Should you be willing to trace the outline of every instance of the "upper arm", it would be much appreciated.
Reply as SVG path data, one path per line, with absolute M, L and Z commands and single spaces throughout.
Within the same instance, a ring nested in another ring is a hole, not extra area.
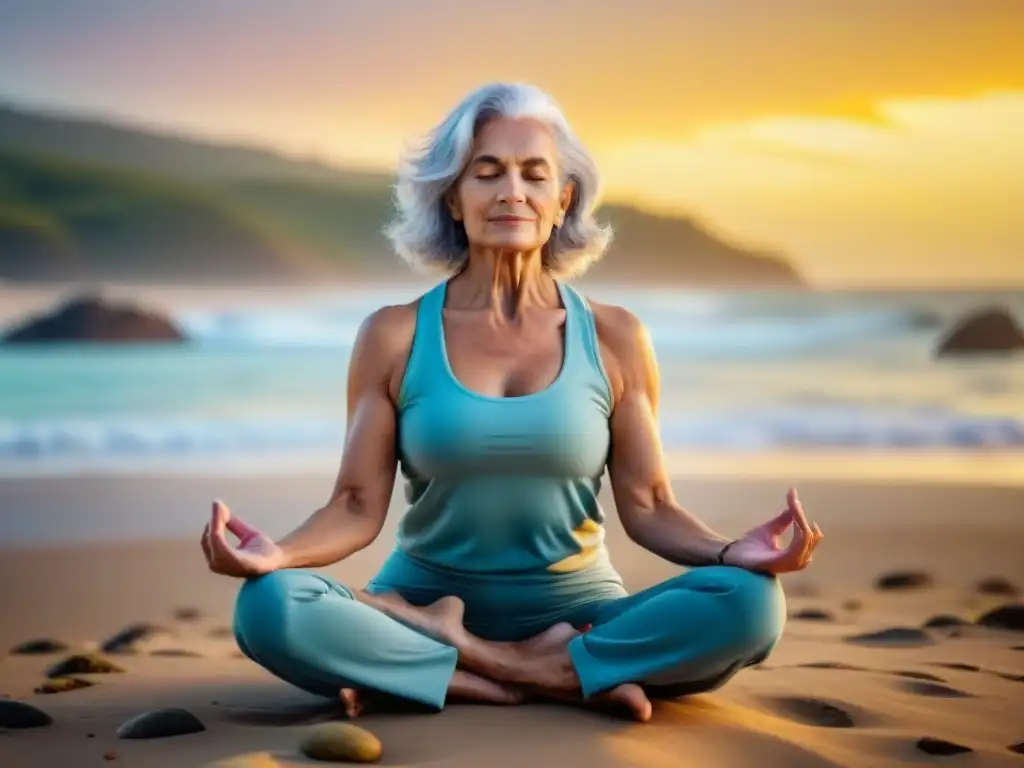
M 343 455 L 331 502 L 345 495 L 349 509 L 364 509 L 369 513 L 380 516 L 381 526 L 389 504 L 397 469 L 396 441 L 397 429 L 396 392 L 410 352 L 415 326 L 415 308 L 410 305 L 384 307 L 368 316 L 359 327 L 350 360 L 347 381 L 347 425 Z
M 607 305 L 593 305 L 602 355 L 612 388 L 613 408 L 610 419 L 611 445 L 608 467 L 613 492 L 623 525 L 628 531 L 635 515 L 671 498 L 671 490 L 658 429 L 657 417 L 660 394 L 660 378 L 656 356 L 648 331 L 637 317 L 623 308 Z

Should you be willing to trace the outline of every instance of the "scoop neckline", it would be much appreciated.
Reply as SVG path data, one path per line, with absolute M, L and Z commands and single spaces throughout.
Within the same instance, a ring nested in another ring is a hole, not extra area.
M 569 365 L 571 350 L 571 337 L 570 332 L 574 327 L 569 324 L 574 322 L 565 288 L 559 280 L 554 282 L 566 314 L 563 329 L 563 342 L 562 361 L 558 373 L 553 381 L 543 389 L 523 395 L 513 396 L 493 396 L 484 394 L 469 388 L 456 376 L 449 359 L 444 324 L 444 312 L 450 280 L 446 280 L 440 286 L 440 295 L 436 317 L 441 358 L 445 372 L 449 380 L 461 393 L 484 402 L 503 403 L 519 403 L 540 399 L 556 389 L 565 377 Z

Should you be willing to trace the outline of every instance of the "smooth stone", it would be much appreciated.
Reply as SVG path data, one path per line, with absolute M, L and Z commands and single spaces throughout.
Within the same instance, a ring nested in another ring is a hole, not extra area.
M 350 762 L 369 763 L 378 761 L 382 754 L 382 744 L 375 735 L 364 729 L 349 723 L 333 722 L 313 726 L 302 739 L 299 746 L 301 753 L 312 759 L 333 762 Z
M 202 613 L 198 608 L 188 606 L 176 608 L 173 613 L 173 617 L 179 621 L 196 621 L 202 618 Z
M 809 608 L 798 611 L 792 614 L 790 618 L 795 620 L 818 621 L 823 621 L 830 622 L 835 620 L 835 617 L 827 611 L 820 609 Z
M 1000 576 L 991 576 L 983 579 L 977 583 L 976 588 L 979 593 L 991 595 L 1012 596 L 1016 595 L 1020 593 L 1020 589 L 1010 581 Z
M 1009 751 L 1019 754 L 1024 755 L 1024 741 L 1019 743 L 1008 746 Z
M 29 704 L 20 701 L 0 699 L 0 729 L 23 729 L 48 726 L 53 723 L 52 717 L 46 713 Z
M 846 610 L 851 611 L 855 611 L 860 610 L 863 606 L 862 602 L 857 599 L 850 599 L 843 602 L 842 607 Z
M 139 714 L 122 724 L 117 730 L 116 735 L 122 739 L 146 739 L 161 738 L 184 735 L 201 732 L 207 730 L 202 722 L 187 710 L 179 708 L 169 708 Z
M 917 748 L 921 751 L 931 755 L 942 756 L 947 756 L 972 752 L 971 748 L 941 739 L 930 737 L 922 737 L 916 743 Z
M 22 643 L 16 646 L 8 652 L 12 655 L 41 655 L 65 652 L 69 650 L 69 646 L 62 642 L 51 638 L 37 638 Z
M 138 623 L 127 627 L 101 643 L 100 648 L 105 653 L 135 653 L 135 644 L 159 634 L 166 633 L 167 629 L 148 623 Z
M 894 627 L 870 633 L 866 633 L 847 637 L 846 640 L 851 643 L 873 645 L 898 645 L 915 646 L 928 645 L 934 642 L 929 635 L 920 629 L 907 627 Z
M 96 684 L 91 681 L 72 677 L 59 677 L 46 680 L 33 690 L 35 693 L 44 694 L 49 694 L 60 693 L 92 686 Z
M 875 588 L 881 590 L 895 590 L 929 587 L 933 583 L 931 575 L 923 571 L 901 570 L 886 573 L 878 577 L 875 582 Z
M 937 628 L 958 627 L 967 625 L 969 622 L 957 616 L 945 614 L 930 617 L 922 626 L 926 628 Z
M 1003 605 L 984 614 L 977 620 L 977 624 L 983 626 L 1018 631 L 1024 631 L 1024 604 L 1015 603 Z
M 54 665 L 46 672 L 46 676 L 50 678 L 64 677 L 77 674 L 96 674 L 123 673 L 124 670 L 99 656 L 94 654 L 75 654 Z

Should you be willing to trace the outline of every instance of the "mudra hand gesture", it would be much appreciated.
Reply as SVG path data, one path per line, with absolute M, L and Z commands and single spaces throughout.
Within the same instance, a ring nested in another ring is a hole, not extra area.
M 810 564 L 813 551 L 824 536 L 817 524 L 809 523 L 798 499 L 796 490 L 791 488 L 787 496 L 787 508 L 774 518 L 750 530 L 730 546 L 724 558 L 724 563 L 754 571 L 775 574 L 802 570 Z M 780 546 L 780 538 L 791 525 L 794 530 L 793 537 L 788 546 Z
M 205 526 L 201 542 L 209 568 L 212 572 L 223 575 L 247 578 L 266 574 L 281 568 L 283 561 L 283 553 L 280 547 L 267 535 L 236 517 L 232 517 L 230 510 L 222 502 L 214 501 L 212 507 L 211 521 Z M 228 541 L 227 531 L 240 539 L 237 545 Z

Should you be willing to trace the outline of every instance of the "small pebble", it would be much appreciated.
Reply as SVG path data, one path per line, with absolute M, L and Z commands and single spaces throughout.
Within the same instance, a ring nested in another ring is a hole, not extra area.
M 137 623 L 129 626 L 117 633 L 100 644 L 100 650 L 106 653 L 132 653 L 136 651 L 135 646 L 140 642 L 151 638 L 156 635 L 166 633 L 167 629 L 148 623 Z
M 124 673 L 123 669 L 95 654 L 75 654 L 54 665 L 46 672 L 46 676 L 51 678 L 62 677 L 78 674 L 93 674 Z
M 867 633 L 846 637 L 847 642 L 871 645 L 892 645 L 915 646 L 928 645 L 934 642 L 930 636 L 921 629 L 906 627 L 894 627 L 871 633 Z
M 72 677 L 59 677 L 46 680 L 33 690 L 35 693 L 46 694 L 51 694 L 64 692 L 92 686 L 95 684 L 91 681 Z
M 173 615 L 176 620 L 183 621 L 195 621 L 202 618 L 202 613 L 198 608 L 192 607 L 179 607 L 174 610 Z
M 851 611 L 855 611 L 860 610 L 863 606 L 862 601 L 855 599 L 851 599 L 843 602 L 842 607 L 846 610 Z
M 942 614 L 931 617 L 922 625 L 926 628 L 943 628 L 964 626 L 969 622 L 957 616 L 946 614 Z
M 1017 631 L 1024 631 L 1024 604 L 1015 603 L 1003 605 L 984 614 L 977 620 L 977 624 L 984 626 Z
M 1008 747 L 1009 751 L 1019 754 L 1024 755 L 1024 741 L 1016 744 L 1011 745 Z
M 378 761 L 382 754 L 382 744 L 376 736 L 364 729 L 349 723 L 331 722 L 311 727 L 299 744 L 300 752 L 312 759 L 333 762 L 356 762 L 369 763 Z
M 893 590 L 919 588 L 931 586 L 933 582 L 931 577 L 928 573 L 921 571 L 904 570 L 891 572 L 881 575 L 875 582 L 875 588 L 881 590 Z
M 171 708 L 142 713 L 121 724 L 116 733 L 119 739 L 148 739 L 169 737 L 196 733 L 206 730 L 202 722 L 187 710 L 178 708 Z
M 976 589 L 979 593 L 991 595 L 1013 596 L 1020 593 L 1020 589 L 1015 585 L 1003 577 L 997 576 L 991 576 L 983 579 L 977 583 Z
M 968 753 L 973 751 L 971 748 L 941 739 L 930 737 L 924 737 L 915 742 L 918 749 L 930 755 L 945 756 Z
M 106 761 L 113 761 L 117 759 L 116 753 L 112 751 L 107 751 L 109 752 L 104 753 L 103 758 Z
M 29 704 L 17 700 L 1 699 L 0 704 L 0 727 L 10 729 L 23 729 L 47 726 L 53 723 L 52 717 L 46 713 Z
M 69 650 L 69 646 L 62 642 L 51 638 L 37 638 L 22 643 L 16 646 L 8 652 L 12 655 L 40 655 L 64 652 Z
M 836 620 L 830 612 L 820 609 L 809 608 L 798 611 L 793 614 L 789 617 L 796 620 L 815 621 L 823 621 L 828 622 Z
M 202 654 L 192 650 L 172 648 L 167 649 L 158 649 L 150 652 L 151 657 L 152 656 L 186 658 L 202 658 Z

